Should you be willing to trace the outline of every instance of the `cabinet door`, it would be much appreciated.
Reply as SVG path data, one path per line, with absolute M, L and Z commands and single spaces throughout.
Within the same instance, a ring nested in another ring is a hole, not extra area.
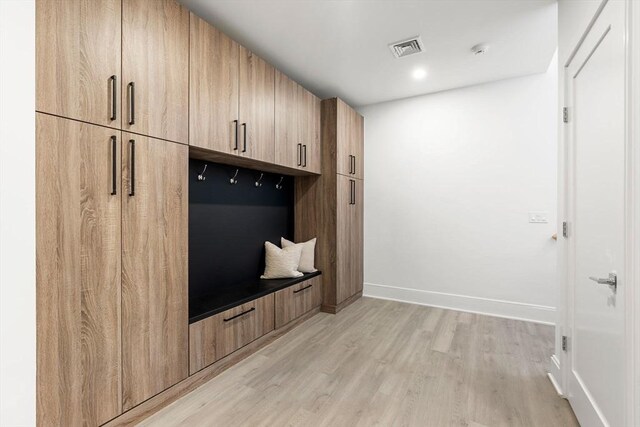
M 336 151 L 337 173 L 344 175 L 352 176 L 353 165 L 352 158 L 353 154 L 352 152 L 353 144 L 351 143 L 352 135 L 351 129 L 352 129 L 353 118 L 352 114 L 353 110 L 345 103 L 341 100 L 337 98 L 336 113 Z
M 353 246 L 354 240 L 352 237 L 353 207 L 352 203 L 353 179 L 338 174 L 337 179 L 336 220 L 336 305 L 340 303 L 352 295 L 355 287 L 353 283 L 354 278 L 353 271 Z
M 187 377 L 188 373 L 188 284 L 187 280 L 188 196 L 188 146 L 130 134 L 123 134 L 122 281 L 122 319 L 123 403 L 125 411 Z
M 305 150 L 305 169 L 310 172 L 317 173 L 321 173 L 320 118 L 320 100 L 310 92 L 303 89 L 305 97 L 305 126 L 306 128 L 304 144 L 306 145 Z
M 351 218 L 352 256 L 352 261 L 353 282 L 352 295 L 362 291 L 364 278 L 363 276 L 364 244 L 364 232 L 363 228 L 364 222 L 364 180 L 355 179 L 353 184 L 353 192 L 354 190 Z
M 239 93 L 239 45 L 223 33 L 192 13 L 190 25 L 190 75 L 189 144 L 225 153 L 237 153 L 239 149 L 238 99 Z
M 122 2 L 122 53 L 123 129 L 145 135 L 184 143 L 188 143 L 189 50 L 189 11 L 174 0 L 137 0 Z
M 119 128 L 121 124 L 119 106 L 120 94 L 119 81 L 121 69 L 121 0 L 37 0 L 36 5 L 36 110 L 100 125 Z
M 240 46 L 240 114 L 241 128 L 240 155 L 254 159 L 271 163 L 275 163 L 275 113 L 274 109 L 275 93 L 275 69 L 269 64 L 245 48 Z
M 120 131 L 41 114 L 36 115 L 36 256 L 37 302 L 37 425 L 99 425 L 121 413 L 120 374 L 121 222 L 120 162 Z
M 299 112 L 300 108 L 300 86 L 281 72 L 276 70 L 275 85 L 275 164 L 294 168 L 302 168 L 302 142 L 301 135 L 299 131 L 300 116 Z
M 354 164 L 353 177 L 360 179 L 364 179 L 364 118 L 353 109 L 353 115 L 352 136 L 351 140 L 352 146 L 351 153 L 355 157 Z

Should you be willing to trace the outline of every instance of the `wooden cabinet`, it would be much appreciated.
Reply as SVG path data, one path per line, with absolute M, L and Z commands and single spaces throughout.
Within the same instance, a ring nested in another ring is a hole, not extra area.
M 277 70 L 276 75 L 275 110 L 276 154 L 275 161 L 280 165 L 320 174 L 321 163 L 320 142 L 320 100 L 311 93 Z
M 239 45 L 223 33 L 192 13 L 190 25 L 190 76 L 189 141 L 190 145 L 230 154 L 239 152 L 239 127 L 238 118 L 239 90 Z
M 235 351 L 274 329 L 274 294 L 254 300 L 194 323 L 190 325 L 189 336 L 190 370 L 192 374 Z
M 298 84 L 279 71 L 276 71 L 275 92 L 275 161 L 277 164 L 293 168 L 302 168 L 302 145 L 300 131 L 300 123 L 305 119 L 299 113 L 299 101 L 302 89 Z
M 123 129 L 136 133 L 173 141 L 188 143 L 189 53 L 189 11 L 174 0 L 136 0 L 122 2 L 122 86 L 123 100 L 122 104 Z
M 363 283 L 363 206 L 364 180 L 358 178 L 358 170 L 362 173 L 362 166 L 358 166 L 358 154 L 347 154 L 352 152 L 363 152 L 363 118 L 341 100 L 335 98 L 322 101 L 321 107 L 322 123 L 322 175 L 318 177 L 310 177 L 298 178 L 296 185 L 296 199 L 305 203 L 296 203 L 296 217 L 304 219 L 303 221 L 296 220 L 296 239 L 301 241 L 318 236 L 316 265 L 323 273 L 323 311 L 335 313 L 362 295 Z M 348 151 L 345 147 L 359 147 L 357 151 Z M 354 173 L 354 160 L 348 156 L 356 156 Z M 342 173 L 341 167 L 346 167 L 346 173 Z M 351 145 L 351 139 L 356 141 Z
M 37 287 L 37 425 L 99 425 L 121 413 L 120 343 L 121 339 L 120 307 L 121 289 L 121 211 L 120 160 L 121 140 L 119 131 L 38 113 L 36 117 L 36 269 Z
M 364 273 L 364 191 L 364 181 L 359 179 L 352 179 L 353 202 L 351 206 L 350 219 L 351 225 L 350 230 L 350 234 L 353 240 L 351 249 L 352 251 L 350 257 L 353 268 L 352 269 L 353 276 L 352 281 L 353 287 L 351 291 L 351 295 L 355 295 L 363 291 Z
M 340 99 L 335 99 L 336 137 L 336 151 L 337 173 L 360 179 L 364 178 L 363 170 L 364 162 L 364 148 L 363 144 L 364 136 L 364 120 L 359 114 Z
M 275 163 L 275 125 L 274 121 L 275 115 L 274 109 L 275 91 L 275 69 L 262 59 L 244 47 L 240 47 L 240 89 L 239 106 L 240 132 L 239 151 L 241 156 L 260 161 L 271 163 Z
M 363 181 L 338 174 L 337 179 L 336 232 L 336 260 L 349 260 L 345 262 L 336 262 L 336 304 L 339 304 L 363 290 L 363 192 L 364 188 Z
M 322 283 L 320 275 L 308 280 L 281 290 L 275 293 L 275 328 L 277 329 L 298 318 L 312 309 L 320 306 L 322 301 Z
M 187 279 L 188 199 L 187 175 L 188 167 L 188 147 L 184 145 L 123 133 L 122 276 L 122 328 L 123 406 L 127 410 L 188 376 L 188 283 Z
M 121 0 L 99 0 L 88 2 L 84 0 L 37 0 L 36 5 L 36 110 L 60 116 L 111 127 L 120 128 L 121 123 L 120 106 L 121 40 Z
M 353 156 L 353 171 L 352 175 L 356 178 L 362 180 L 364 179 L 364 118 L 354 110 L 352 126 L 353 132 L 353 136 L 351 141 Z
M 305 167 L 307 171 L 319 174 L 321 173 L 321 161 L 322 157 L 321 148 L 320 122 L 321 114 L 321 100 L 311 93 L 303 89 L 306 103 L 306 125 L 305 152 L 306 156 Z

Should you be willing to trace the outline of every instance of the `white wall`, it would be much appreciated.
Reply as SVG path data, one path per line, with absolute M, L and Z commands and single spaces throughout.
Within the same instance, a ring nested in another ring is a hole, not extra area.
M 0 0 L 0 338 L 0 426 L 6 427 L 35 425 L 35 222 L 35 0 Z
M 557 102 L 557 67 L 555 57 L 546 73 L 360 108 L 365 119 L 365 294 L 381 297 L 551 323 L 555 322 L 556 280 L 556 243 L 550 238 L 556 230 Z M 549 224 L 529 224 L 528 211 L 548 211 Z

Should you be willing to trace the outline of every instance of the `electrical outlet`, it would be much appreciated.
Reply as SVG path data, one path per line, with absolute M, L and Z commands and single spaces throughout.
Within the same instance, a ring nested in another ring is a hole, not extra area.
M 548 212 L 529 212 L 529 223 L 548 223 Z

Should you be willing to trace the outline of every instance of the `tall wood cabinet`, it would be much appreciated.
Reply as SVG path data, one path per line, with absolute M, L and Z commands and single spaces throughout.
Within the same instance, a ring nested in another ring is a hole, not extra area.
M 121 332 L 120 309 L 121 287 L 121 223 L 120 158 L 121 140 L 120 131 L 37 113 L 36 118 L 36 264 L 37 286 L 37 417 L 39 425 L 98 425 L 121 413 Z
M 37 178 L 36 223 L 37 319 L 38 425 L 99 425 L 188 376 L 187 194 L 188 148 L 184 145 L 128 134 L 116 130 L 38 113 L 36 125 L 36 162 Z
M 296 197 L 301 203 L 295 207 L 298 211 L 295 227 L 297 240 L 305 240 L 317 236 L 317 266 L 323 273 L 323 311 L 336 313 L 361 295 L 363 288 L 363 206 L 364 180 L 359 178 L 362 174 L 362 164 L 358 159 L 364 151 L 363 142 L 363 118 L 354 110 L 338 98 L 322 100 L 322 175 L 318 177 L 309 177 L 299 178 L 296 184 Z M 346 169 L 341 169 L 341 160 L 346 159 Z M 354 171 L 354 160 L 349 160 L 349 156 L 356 156 Z
M 188 376 L 188 187 L 188 147 L 184 145 L 123 133 L 122 271 L 122 317 L 123 409 L 127 410 Z

